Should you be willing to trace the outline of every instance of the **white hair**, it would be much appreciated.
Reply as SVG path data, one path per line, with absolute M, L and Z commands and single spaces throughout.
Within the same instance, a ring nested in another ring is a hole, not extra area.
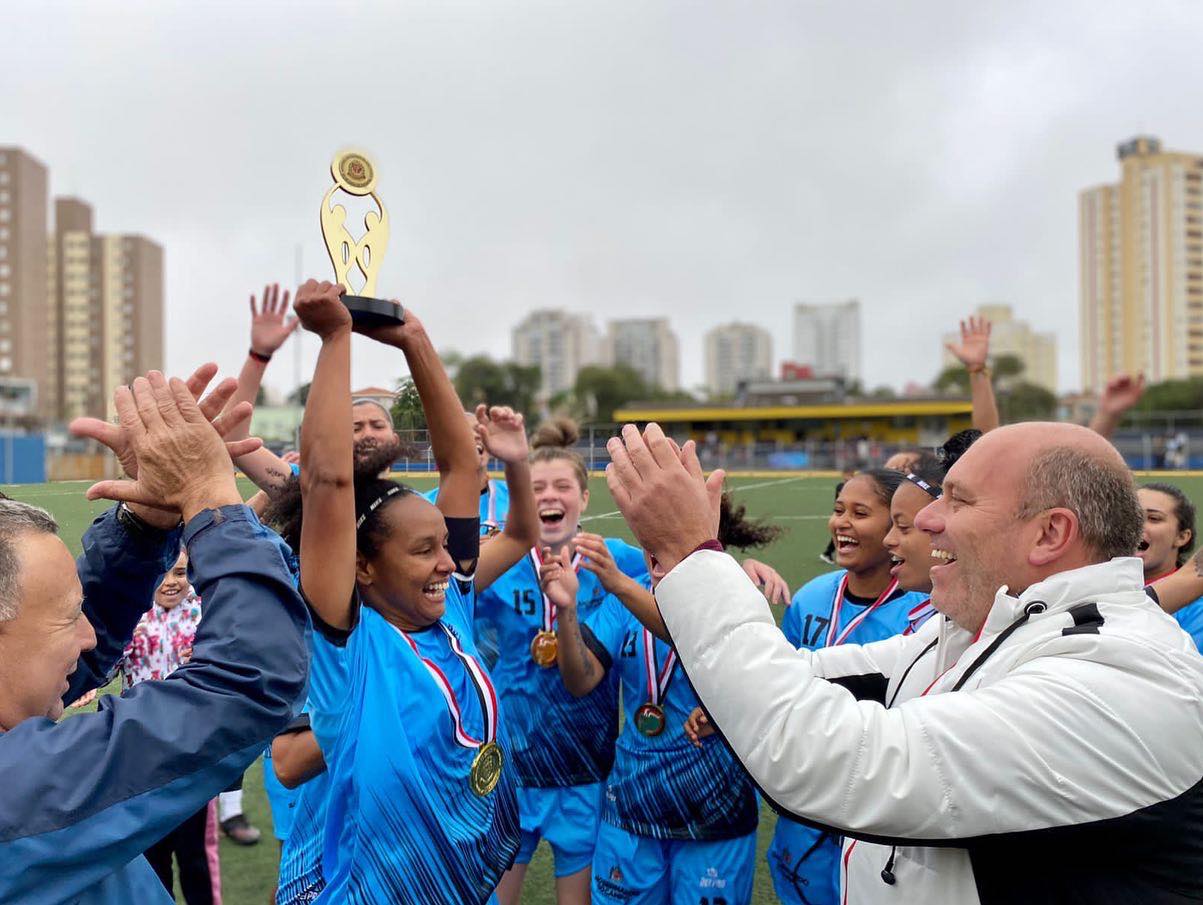
M 50 513 L 40 507 L 4 498 L 0 503 L 0 623 L 16 618 L 20 592 L 20 562 L 13 542 L 22 534 L 29 532 L 48 534 L 58 534 L 58 524 Z

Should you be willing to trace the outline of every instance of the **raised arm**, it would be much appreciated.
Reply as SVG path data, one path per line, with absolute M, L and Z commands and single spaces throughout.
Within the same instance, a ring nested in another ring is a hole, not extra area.
M 580 532 L 573 539 L 573 543 L 584 555 L 580 566 L 596 575 L 604 588 L 618 599 L 637 620 L 658 638 L 666 642 L 670 640 L 651 591 L 642 584 L 621 571 L 603 537 L 596 534 Z
M 265 287 L 261 304 L 257 304 L 254 296 L 250 296 L 251 326 L 248 353 L 239 375 L 236 391 L 230 402 L 231 407 L 243 401 L 253 404 L 257 398 L 265 371 L 273 356 L 298 327 L 299 319 L 288 316 L 289 293 L 286 289 L 282 295 L 278 284 L 271 284 Z M 234 462 L 256 486 L 270 494 L 274 493 L 284 485 L 291 473 L 289 466 L 268 449 L 262 448 L 238 459 Z
M 299 554 L 302 590 L 315 612 L 327 625 L 339 630 L 352 629 L 356 617 L 354 598 L 356 551 L 352 421 L 350 383 L 351 315 L 341 301 L 342 286 L 309 280 L 298 290 L 295 308 L 303 326 L 321 339 L 321 347 L 307 401 L 301 435 L 301 485 L 303 516 Z
M 181 522 L 179 511 L 131 502 L 107 511 L 86 531 L 82 543 L 83 551 L 76 564 L 84 595 L 83 611 L 96 632 L 98 646 L 82 655 L 75 672 L 71 674 L 64 701 L 72 701 L 88 690 L 105 685 L 162 576 L 178 556 Z M 198 405 L 199 412 L 227 440 L 227 451 L 233 453 L 259 445 L 255 439 L 229 440 L 234 431 L 250 419 L 250 405 L 226 406 L 235 388 L 232 378 L 220 382 Z M 104 443 L 114 452 L 127 476 L 137 479 L 138 463 L 128 435 L 120 426 L 93 418 L 79 418 L 70 423 L 71 433 Z M 206 364 L 197 369 L 184 385 L 192 399 L 198 399 L 217 372 L 216 364 Z
M 226 452 L 180 380 L 169 383 L 154 372 L 115 393 L 122 430 L 132 432 L 137 479 L 101 482 L 89 489 L 89 498 L 105 497 L 181 513 L 194 585 L 205 601 L 205 616 L 198 631 L 191 660 L 164 681 L 142 683 L 119 697 L 106 698 L 100 711 L 56 723 L 46 718 L 28 718 L 0 734 L 0 775 L 20 778 L 9 784 L 0 807 L 0 901 L 75 901 L 85 890 L 119 870 L 229 784 L 258 756 L 267 740 L 286 723 L 305 685 L 307 662 L 303 634 L 308 620 L 276 542 L 240 502 Z
M 1089 425 L 1090 429 L 1107 439 L 1111 439 L 1127 411 L 1137 404 L 1143 396 L 1145 385 L 1144 374 L 1138 374 L 1134 377 L 1128 374 L 1121 374 L 1109 380 L 1100 396 L 1098 408 Z
M 601 682 L 606 672 L 606 667 L 584 641 L 578 619 L 576 596 L 579 588 L 577 576 L 571 565 L 571 551 L 566 544 L 557 558 L 545 550 L 540 577 L 541 587 L 556 608 L 557 664 L 565 687 L 576 697 L 587 695 Z
M 961 341 L 959 345 L 947 344 L 945 348 L 962 363 L 968 371 L 971 397 L 973 427 L 985 433 L 999 426 L 1000 420 L 990 374 L 987 364 L 989 353 L 990 321 L 983 317 L 970 316 L 968 320 L 960 323 Z
M 475 577 L 476 591 L 482 591 L 524 557 L 538 541 L 539 526 L 531 483 L 528 459 L 529 451 L 522 415 L 507 407 L 486 407 L 480 404 L 476 410 L 476 434 L 491 456 L 503 462 L 510 499 L 510 506 L 504 530 L 488 542 L 481 550 Z

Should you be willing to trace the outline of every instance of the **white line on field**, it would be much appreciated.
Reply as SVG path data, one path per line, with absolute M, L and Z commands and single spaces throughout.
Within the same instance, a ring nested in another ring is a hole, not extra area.
M 803 480 L 803 476 L 795 476 L 791 477 L 745 485 L 736 485 L 732 489 L 736 491 L 744 491 L 757 489 Z M 585 516 L 580 519 L 581 523 L 589 521 L 617 517 L 621 515 L 620 510 L 614 510 L 609 512 L 593 515 Z M 828 516 L 821 516 L 825 518 Z

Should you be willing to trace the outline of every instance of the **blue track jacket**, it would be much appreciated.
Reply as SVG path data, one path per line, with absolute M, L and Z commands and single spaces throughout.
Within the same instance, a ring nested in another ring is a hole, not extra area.
M 165 680 L 142 682 L 119 697 L 103 697 L 100 711 L 55 722 L 45 718 L 27 718 L 0 739 L 0 903 L 21 903 L 163 903 L 173 902 L 141 854 L 230 784 L 261 754 L 265 745 L 290 720 L 304 693 L 308 661 L 304 639 L 308 618 L 277 544 L 248 508 L 237 505 L 201 512 L 184 529 L 192 582 L 205 605 L 191 660 Z M 117 520 L 115 508 L 96 520 L 86 533 L 77 567 L 85 597 L 84 610 L 95 629 L 99 644 L 81 658 L 65 701 L 105 683 L 160 580 L 178 555 L 179 532 L 154 540 L 133 535 Z

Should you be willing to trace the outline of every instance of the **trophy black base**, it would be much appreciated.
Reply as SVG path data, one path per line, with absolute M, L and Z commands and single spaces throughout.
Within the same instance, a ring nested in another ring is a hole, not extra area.
M 405 321 L 403 307 L 395 302 L 369 297 L 350 295 L 342 295 L 342 302 L 350 311 L 355 325 L 363 327 L 378 327 L 402 325 Z

